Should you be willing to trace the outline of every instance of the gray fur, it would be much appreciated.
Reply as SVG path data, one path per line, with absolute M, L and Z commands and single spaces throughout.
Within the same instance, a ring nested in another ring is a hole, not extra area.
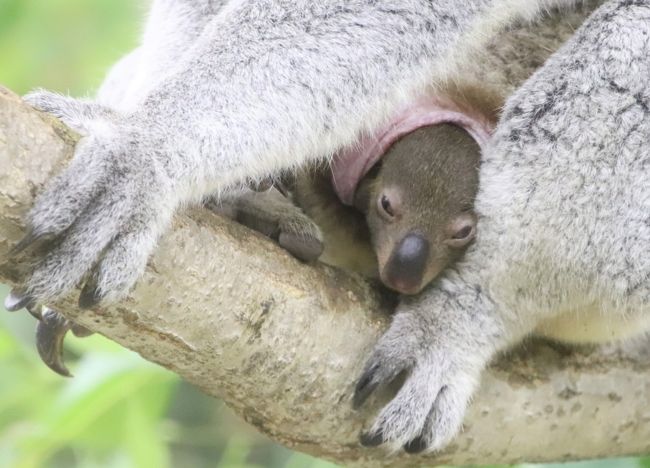
M 411 0 L 377 1 L 235 0 L 218 12 L 199 13 L 209 3 L 156 1 L 153 7 L 167 9 L 179 20 L 153 28 L 140 48 L 138 64 L 158 63 L 155 81 L 124 94 L 131 100 L 114 106 L 118 114 L 104 119 L 102 112 L 76 112 L 77 104 L 40 91 L 27 100 L 75 124 L 86 135 L 71 166 L 52 182 L 39 198 L 29 220 L 35 235 L 61 238 L 28 280 L 29 295 L 49 301 L 70 291 L 92 271 L 90 296 L 96 300 L 122 299 L 145 267 L 145 262 L 178 206 L 199 201 L 212 192 L 226 193 L 241 184 L 327 157 L 382 121 L 432 83 L 442 82 L 455 68 L 450 52 L 460 59 L 518 18 L 534 18 L 540 9 L 571 1 L 476 0 L 460 2 Z M 393 324 L 372 353 L 363 382 L 382 384 L 402 369 L 411 371 L 396 398 L 384 408 L 371 429 L 372 441 L 434 450 L 445 446 L 460 429 L 465 408 L 484 368 L 494 355 L 547 321 L 572 314 L 608 322 L 604 338 L 643 329 L 648 317 L 650 262 L 650 193 L 647 144 L 650 134 L 650 5 L 644 0 L 609 0 L 546 65 L 510 99 L 491 146 L 484 157 L 478 198 L 479 237 L 462 261 L 417 298 L 403 302 Z M 157 42 L 175 46 L 169 55 L 157 47 Z M 195 28 L 190 18 L 208 18 Z M 85 122 L 67 115 L 93 116 Z
M 383 370 L 398 367 L 411 373 L 396 398 L 383 409 L 366 438 L 399 447 L 421 437 L 417 445 L 433 450 L 441 449 L 461 428 L 463 414 L 483 369 L 498 352 L 517 342 L 546 321 L 585 323 L 592 328 L 591 340 L 609 339 L 646 331 L 650 317 L 650 183 L 650 155 L 646 146 L 650 138 L 650 2 L 620 0 L 605 4 L 549 62 L 510 98 L 491 146 L 482 159 L 480 190 L 475 204 L 480 216 L 477 241 L 458 265 L 419 297 L 402 303 L 390 329 L 379 342 L 366 367 L 365 382 L 369 377 L 384 385 L 393 373 Z

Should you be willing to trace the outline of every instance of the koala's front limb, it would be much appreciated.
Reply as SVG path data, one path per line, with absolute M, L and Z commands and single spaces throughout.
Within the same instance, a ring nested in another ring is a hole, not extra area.
M 49 184 L 29 215 L 30 232 L 21 247 L 46 239 L 56 239 L 51 250 L 41 259 L 27 282 L 27 294 L 42 301 L 52 301 L 84 282 L 80 303 L 83 307 L 123 297 L 142 273 L 150 253 L 178 207 L 215 192 L 226 192 L 236 185 L 323 157 L 355 139 L 362 130 L 371 128 L 429 83 L 450 48 L 465 38 L 481 37 L 519 13 L 526 14 L 549 2 L 521 2 L 513 0 L 475 0 L 463 2 L 432 2 L 420 0 L 381 2 L 339 0 L 326 2 L 275 0 L 246 0 L 229 3 L 206 24 L 196 41 L 185 45 L 183 54 L 141 102 L 115 120 L 95 122 L 79 144 L 72 164 Z M 28 96 L 27 100 L 64 116 L 71 103 L 54 95 L 39 93 Z
M 206 207 L 219 214 L 224 215 L 276 241 L 291 254 L 304 261 L 315 261 L 323 251 L 323 241 L 320 229 L 301 209 L 278 191 L 273 188 L 265 192 L 245 191 L 231 198 L 224 200 L 220 200 L 213 198 L 206 202 Z
M 406 380 L 394 398 L 381 412 L 367 432 L 361 436 L 361 443 L 368 446 L 387 444 L 394 450 L 404 447 L 409 452 L 443 448 L 458 433 L 468 403 L 477 386 L 481 373 L 493 355 L 509 344 L 511 340 L 520 338 L 530 328 L 530 323 L 518 323 L 519 316 L 503 317 L 488 295 L 481 291 L 482 286 L 452 273 L 418 296 L 403 298 L 389 329 L 378 342 L 366 364 L 355 390 L 354 404 L 357 408 L 380 386 L 384 386 L 403 373 L 407 374 Z
M 509 100 L 492 143 L 484 155 L 480 173 L 481 187 L 475 204 L 479 215 L 478 240 L 457 267 L 420 296 L 401 306 L 399 314 L 374 351 L 356 388 L 355 403 L 360 404 L 377 388 L 406 370 L 406 382 L 361 440 L 368 445 L 387 444 L 410 451 L 439 450 L 460 430 L 465 410 L 482 371 L 498 351 L 512 345 L 544 323 L 569 315 L 576 324 L 598 322 L 603 333 L 590 339 L 613 339 L 647 330 L 650 323 L 650 186 L 648 182 L 650 155 L 647 149 L 650 133 L 650 2 L 618 0 L 608 2 L 591 16 L 568 43 Z

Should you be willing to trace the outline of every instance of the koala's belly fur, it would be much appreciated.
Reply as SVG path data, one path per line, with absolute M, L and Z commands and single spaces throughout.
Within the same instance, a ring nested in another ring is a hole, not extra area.
M 553 14 L 537 25 L 523 25 L 506 31 L 488 45 L 480 59 L 469 59 L 445 85 L 437 91 L 468 102 L 479 107 L 486 114 L 494 113 L 496 119 L 505 100 L 556 50 L 570 37 L 583 21 L 603 1 L 591 1 L 586 3 L 574 13 Z M 327 168 L 319 168 L 299 176 L 294 199 L 303 209 L 323 230 L 325 249 L 321 260 L 329 264 L 357 272 L 370 277 L 377 277 L 377 264 L 368 235 L 363 216 L 340 203 L 330 186 Z M 549 338 L 576 343 L 591 343 L 615 340 L 638 334 L 640 330 L 650 328 L 650 311 L 639 308 L 634 311 L 615 311 L 616 305 L 605 302 L 594 301 L 591 305 L 572 305 L 561 311 L 555 311 L 537 327 L 536 333 Z M 505 277 L 518 275 L 517 271 L 510 271 Z
M 620 315 L 610 310 L 602 310 L 598 303 L 580 309 L 564 312 L 555 317 L 543 321 L 536 329 L 536 334 L 545 337 L 566 342 L 581 344 L 597 343 L 617 340 L 638 335 L 640 330 L 650 330 L 650 310 L 642 310 L 626 315 Z

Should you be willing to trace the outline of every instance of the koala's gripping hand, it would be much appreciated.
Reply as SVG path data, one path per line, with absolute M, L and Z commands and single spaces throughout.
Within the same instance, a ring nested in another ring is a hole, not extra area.
M 442 448 L 454 438 L 461 428 L 466 408 L 476 388 L 482 371 L 494 353 L 497 343 L 491 341 L 492 332 L 499 329 L 499 325 L 490 315 L 491 306 L 485 297 L 453 288 L 446 290 L 426 290 L 418 297 L 403 301 L 390 327 L 376 345 L 355 388 L 353 404 L 358 409 L 377 388 L 386 386 L 400 375 L 406 375 L 405 381 L 395 397 L 381 412 L 369 429 L 361 435 L 361 443 L 369 447 L 385 444 L 393 450 L 403 447 L 407 452 L 414 453 Z M 464 307 L 481 309 L 481 318 L 467 313 Z
M 64 171 L 49 182 L 28 215 L 28 234 L 14 250 L 38 250 L 39 258 L 23 292 L 26 296 L 41 301 L 52 301 L 83 283 L 80 306 L 88 308 L 103 299 L 116 300 L 124 296 L 144 270 L 147 259 L 163 229 L 168 225 L 178 200 L 173 194 L 178 190 L 164 156 L 151 150 L 152 135 L 142 138 L 133 126 L 110 111 L 97 105 L 42 91 L 27 95 L 26 101 L 35 107 L 53 114 L 84 136 L 77 146 L 75 157 Z

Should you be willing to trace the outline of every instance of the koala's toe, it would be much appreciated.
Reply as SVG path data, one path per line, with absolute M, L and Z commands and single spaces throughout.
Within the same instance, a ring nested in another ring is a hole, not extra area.
M 354 409 L 359 409 L 376 390 L 389 384 L 402 372 L 408 369 L 408 363 L 404 361 L 396 361 L 386 357 L 381 351 L 376 351 L 368 361 L 363 371 L 356 384 L 352 402 Z
M 58 298 L 75 288 L 82 280 L 102 254 L 122 225 L 124 216 L 129 207 L 127 200 L 118 200 L 120 196 L 107 196 L 100 199 L 74 223 L 62 238 L 60 242 L 56 242 L 37 265 L 27 283 L 27 293 L 43 302 L 49 302 Z
M 421 438 L 426 451 L 437 451 L 447 446 L 458 434 L 462 428 L 464 416 L 473 391 L 473 385 L 466 386 L 453 384 L 444 386 L 440 391 L 423 427 Z
M 438 388 L 435 383 L 426 372 L 413 371 L 393 400 L 382 410 L 372 426 L 368 434 L 381 434 L 383 443 L 396 450 L 408 444 L 421 435 L 428 416 L 436 398 Z
M 357 409 L 362 406 L 369 397 L 376 389 L 386 386 L 396 379 L 402 372 L 410 370 L 415 362 L 415 357 L 409 340 L 404 340 L 393 327 L 377 342 L 371 355 L 367 360 L 361 375 L 357 381 L 352 401 L 353 407 Z
M 58 118 L 68 126 L 80 134 L 85 135 L 89 133 L 94 122 L 101 119 L 105 121 L 116 120 L 117 117 L 115 112 L 95 102 L 76 98 L 45 90 L 37 89 L 24 96 L 23 100 L 34 108 L 52 115 Z
M 74 99 L 59 93 L 49 91 L 41 88 L 38 88 L 23 96 L 24 102 L 37 109 L 44 112 L 53 113 L 60 112 L 71 107 Z
M 97 160 L 95 153 L 91 148 L 81 147 L 76 156 L 67 169 L 50 181 L 43 192 L 37 198 L 33 207 L 28 214 L 28 221 L 29 231 L 22 244 L 14 249 L 22 249 L 33 242 L 45 239 L 52 239 L 69 229 L 97 199 L 106 190 L 107 172 L 104 164 Z
M 279 230 L 278 243 L 293 255 L 299 259 L 305 261 L 313 261 L 319 258 L 323 251 L 324 247 L 322 234 L 319 227 L 307 216 L 301 212 L 297 212 L 279 220 Z M 298 208 L 293 209 L 298 210 Z
M 119 235 L 105 250 L 101 259 L 95 267 L 80 296 L 80 307 L 85 308 L 90 308 L 103 301 L 115 302 L 125 297 L 145 270 L 150 254 L 154 249 L 159 237 L 171 218 L 171 213 L 165 214 L 160 210 L 145 210 L 136 213 L 128 224 L 127 230 Z
M 377 378 L 377 373 L 379 369 L 379 363 L 369 363 L 359 379 L 358 378 L 353 397 L 353 408 L 357 409 L 360 408 L 379 385 L 381 379 Z

